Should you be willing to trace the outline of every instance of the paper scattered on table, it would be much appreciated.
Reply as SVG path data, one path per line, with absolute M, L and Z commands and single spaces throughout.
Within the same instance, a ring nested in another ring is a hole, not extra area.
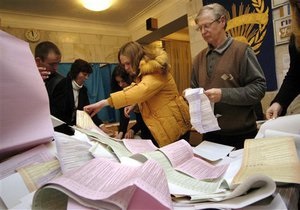
M 277 209 L 280 210 L 288 210 L 280 194 L 278 193 L 272 200 L 270 203 L 266 204 L 260 203 L 262 204 L 256 205 L 257 204 L 251 205 L 237 210 L 258 210 L 256 209 L 263 210 Z
M 26 186 L 20 174 L 19 173 L 15 173 L 5 178 L 0 180 L 0 196 L 8 209 L 18 204 L 19 203 L 19 199 L 28 194 L 29 194 L 29 191 Z M 12 189 L 10 190 L 3 190 L 5 189 Z M 19 187 L 14 187 L 17 186 Z
M 94 158 L 85 165 L 74 171 L 70 171 L 59 177 L 51 181 L 38 190 L 37 190 L 33 199 L 32 209 L 61 209 L 66 207 L 68 201 L 67 197 L 70 197 L 81 204 L 89 208 L 116 209 L 140 209 L 147 207 L 150 209 L 172 209 L 172 204 L 165 174 L 163 168 L 156 161 L 148 160 L 140 166 L 136 167 L 125 166 L 119 163 L 112 162 L 103 158 Z
M 52 115 L 51 116 L 51 120 L 53 127 L 55 127 L 59 126 L 63 124 L 64 124 L 66 123 Z
M 143 139 L 123 139 L 123 142 L 125 146 L 128 150 L 134 154 L 146 152 L 154 151 L 158 149 L 152 142 L 151 140 Z
M 94 123 L 91 117 L 85 111 L 77 110 L 76 115 L 76 126 L 78 126 L 78 127 L 92 131 L 107 137 L 108 135 L 97 126 Z
M 207 141 L 202 141 L 199 145 L 194 148 L 193 149 L 194 154 L 196 154 L 208 160 L 212 161 L 216 161 L 221 159 L 227 156 L 234 148 L 235 147 L 220 144 Z
M 228 167 L 228 164 L 220 165 L 216 166 L 211 164 L 200 158 L 194 156 L 192 148 L 186 140 L 180 140 L 173 143 L 160 148 L 160 149 L 168 158 L 174 168 L 179 171 L 189 175 L 197 179 L 201 180 L 210 179 L 214 179 L 218 178 L 225 172 Z

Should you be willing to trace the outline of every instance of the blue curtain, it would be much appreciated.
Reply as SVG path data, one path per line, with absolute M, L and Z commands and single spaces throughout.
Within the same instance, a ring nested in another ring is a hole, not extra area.
M 117 64 L 110 64 L 92 63 L 93 72 L 89 77 L 89 78 L 85 83 L 86 88 L 87 86 L 90 103 L 93 103 L 98 101 L 102 99 L 108 98 L 110 94 L 110 86 L 111 76 L 112 72 Z M 119 121 L 119 115 L 116 110 L 108 106 L 103 109 L 97 114 L 100 119 L 105 122 L 110 122 L 108 123 Z M 62 75 L 66 76 L 70 69 L 72 64 L 70 63 L 60 63 L 59 66 L 58 73 L 59 71 Z
M 230 18 L 228 21 L 227 31 L 232 37 L 243 38 L 242 40 L 247 40 L 250 45 L 255 52 L 259 62 L 264 72 L 266 78 L 267 84 L 267 91 L 272 91 L 277 89 L 277 84 L 275 64 L 274 43 L 274 37 L 272 20 L 272 16 L 271 1 L 269 0 L 226 0 L 228 1 L 220 0 L 203 0 L 203 5 L 214 3 L 218 3 L 224 6 L 227 11 L 229 12 Z

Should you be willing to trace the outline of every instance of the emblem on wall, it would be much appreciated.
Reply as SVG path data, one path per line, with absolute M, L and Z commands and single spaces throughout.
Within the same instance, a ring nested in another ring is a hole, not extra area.
M 228 11 L 227 17 L 228 21 L 226 30 L 228 34 L 229 34 L 235 39 L 246 43 L 250 45 L 256 54 L 260 54 L 260 47 L 262 44 L 267 31 L 266 29 L 269 19 L 269 7 L 265 5 L 264 0 L 252 0 L 252 5 L 254 9 L 251 9 L 250 5 L 244 5 L 242 0 L 240 3 L 240 5 L 232 4 L 231 11 L 232 16 Z

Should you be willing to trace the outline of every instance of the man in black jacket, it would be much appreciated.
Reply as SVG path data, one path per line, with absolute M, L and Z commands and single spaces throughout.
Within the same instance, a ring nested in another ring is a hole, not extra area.
M 53 43 L 49 41 L 45 41 L 38 44 L 35 49 L 35 60 L 42 78 L 44 81 L 48 94 L 51 105 L 52 94 L 55 87 L 64 77 L 60 74 L 57 72 L 58 68 L 58 64 L 60 63 L 61 59 L 61 53 L 57 46 Z
M 292 29 L 293 33 L 290 38 L 289 48 L 290 62 L 290 66 L 288 71 L 284 79 L 279 91 L 274 99 L 271 103 L 271 106 L 267 109 L 266 114 L 266 118 L 269 119 L 275 118 L 279 116 L 285 115 L 288 107 L 292 102 L 300 93 L 300 34 L 300 19 L 299 21 L 300 13 L 300 5 L 299 1 L 294 0 L 290 0 L 290 2 L 292 13 Z

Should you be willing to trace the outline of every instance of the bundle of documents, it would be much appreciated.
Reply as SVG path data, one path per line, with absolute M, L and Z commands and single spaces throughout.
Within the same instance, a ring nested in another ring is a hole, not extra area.
M 234 177 L 233 184 L 238 184 L 243 183 L 245 179 L 249 177 L 258 173 L 263 174 L 270 177 L 275 181 L 279 183 L 293 183 L 300 184 L 300 162 L 297 153 L 294 139 L 291 137 L 279 137 L 275 138 L 250 139 L 246 140 L 244 145 L 243 162 L 238 174 Z
M 295 141 L 298 157 L 300 157 L 300 114 L 296 114 L 292 115 L 288 115 L 279 117 L 275 119 L 268 120 L 261 125 L 259 130 L 255 138 L 255 139 L 262 138 L 284 137 L 292 137 Z
M 101 158 L 95 158 L 77 170 L 65 174 L 49 182 L 36 192 L 33 199 L 32 209 L 61 209 L 71 205 L 81 206 L 82 209 L 86 207 L 96 209 L 128 209 L 142 209 L 146 206 L 150 209 L 172 209 L 172 205 L 164 172 L 157 162 L 151 160 L 147 161 L 142 165 L 138 167 L 130 167 Z M 70 204 L 70 197 L 72 200 Z
M 0 205 L 0 209 L 12 209 L 16 206 L 16 209 L 31 209 L 31 204 L 33 193 L 40 187 L 45 184 L 52 179 L 61 175 L 60 165 L 58 160 L 56 158 L 52 149 L 54 147 L 48 147 L 53 143 L 49 143 L 46 145 L 42 144 L 29 150 L 20 154 L 14 156 L 1 163 L 0 164 L 0 196 L 3 202 L 7 206 L 4 208 Z M 17 207 L 22 201 L 20 200 L 24 200 L 25 206 Z
M 189 88 L 185 90 L 185 97 L 188 101 L 189 105 L 189 110 L 191 119 L 191 123 L 196 130 L 200 133 L 204 133 L 213 131 L 218 130 L 220 130 L 220 127 L 218 125 L 217 119 L 214 114 L 212 108 L 211 104 L 209 100 L 205 94 L 203 93 L 204 89 L 202 88 L 195 88 L 193 89 Z

